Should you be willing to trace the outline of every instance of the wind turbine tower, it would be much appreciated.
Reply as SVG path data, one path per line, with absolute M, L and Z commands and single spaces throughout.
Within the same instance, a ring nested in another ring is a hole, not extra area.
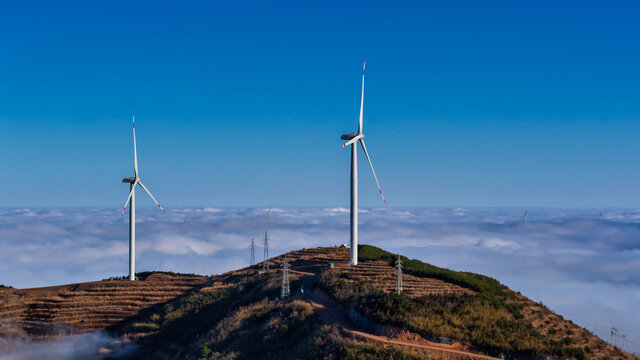
M 283 262 L 281 266 L 282 268 L 282 278 L 281 295 L 281 299 L 286 299 L 290 297 L 289 275 L 289 270 L 290 266 L 286 257 L 286 255 L 283 260 Z
M 130 184 L 130 192 L 127 201 L 124 206 L 122 212 L 123 216 L 128 204 L 131 203 L 129 211 L 129 280 L 135 280 L 135 189 L 138 184 L 144 190 L 164 213 L 165 211 L 141 181 L 138 172 L 137 151 L 136 147 L 135 126 L 135 114 L 133 114 L 133 133 L 134 155 L 134 177 L 124 178 L 122 182 Z
M 362 148 L 370 166 L 381 196 L 386 206 L 386 201 L 383 195 L 369 155 L 364 142 L 363 125 L 363 110 L 364 88 L 364 78 L 366 59 L 363 65 L 362 78 L 362 87 L 360 113 L 358 123 L 358 133 L 352 133 L 341 135 L 341 140 L 348 140 L 342 146 L 343 148 L 351 144 L 351 176 L 350 191 L 351 195 L 350 202 L 350 261 L 350 265 L 357 265 L 358 257 L 358 184 L 357 161 L 357 141 L 361 144 Z
M 528 211 L 525 207 L 524 216 L 524 222 L 527 223 L 528 221 Z
M 402 262 L 399 255 L 398 256 L 396 262 L 396 266 L 395 266 L 397 274 L 396 285 L 396 293 L 398 293 L 399 294 L 403 292 L 402 275 L 402 271 L 403 267 Z
M 250 267 L 255 265 L 255 243 L 253 238 L 252 238 L 250 247 L 251 251 Z

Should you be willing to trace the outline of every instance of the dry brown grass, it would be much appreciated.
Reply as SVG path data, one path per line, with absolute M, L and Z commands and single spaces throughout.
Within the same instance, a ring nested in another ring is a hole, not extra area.
M 395 292 L 397 274 L 395 268 L 389 265 L 388 261 L 382 260 L 376 260 L 372 261 L 366 260 L 359 262 L 358 267 L 349 267 L 338 270 L 345 279 L 360 282 L 365 282 L 371 286 L 386 292 Z M 460 294 L 472 294 L 473 291 L 451 283 L 448 283 L 439 279 L 418 277 L 407 274 L 402 274 L 403 288 L 403 292 L 408 296 L 412 298 L 429 295 Z
M 143 281 L 132 282 L 125 280 L 102 281 L 51 287 L 27 289 L 12 289 L 4 290 L 0 299 L 0 319 L 22 322 L 41 321 L 68 325 L 83 331 L 87 331 L 106 328 L 118 323 L 139 312 L 152 306 L 170 301 L 189 291 L 207 284 L 211 280 L 206 277 L 175 277 L 158 274 L 153 274 Z
M 170 304 L 182 296 L 193 291 L 207 292 L 216 289 L 233 287 L 256 274 L 265 272 L 261 264 L 211 277 L 185 277 L 154 274 L 143 281 L 112 280 L 32 289 L 0 289 L 0 320 L 8 320 L 22 324 L 33 324 L 41 322 L 68 325 L 81 331 L 87 331 L 107 328 L 126 321 L 129 326 L 136 331 L 130 334 L 135 337 L 142 337 L 154 331 L 154 324 L 136 317 L 140 313 L 157 305 Z M 319 273 L 328 268 L 330 263 L 334 264 L 333 273 L 349 281 L 363 283 L 387 292 L 392 292 L 395 288 L 396 271 L 386 260 L 364 260 L 356 267 L 349 267 L 349 249 L 342 247 L 327 247 L 294 251 L 286 254 L 292 267 L 291 277 L 292 283 L 306 273 Z M 518 295 L 513 301 L 521 306 L 525 322 L 531 324 L 537 332 L 557 342 L 570 341 L 573 346 L 590 349 L 587 359 L 635 359 L 630 355 L 617 350 L 612 352 L 605 342 L 589 332 L 555 314 L 543 306 Z M 473 294 L 472 290 L 438 279 L 403 274 L 404 293 L 413 298 L 429 295 L 458 294 Z M 278 272 L 282 260 L 281 256 L 269 260 L 270 273 Z M 279 276 L 271 276 L 269 288 L 279 287 Z M 26 331 L 31 331 L 25 326 Z
M 516 300 L 510 301 L 521 306 L 525 322 L 532 324 L 535 330 L 546 338 L 559 342 L 568 341 L 574 346 L 583 348 L 587 348 L 591 351 L 586 354 L 588 359 L 617 359 L 632 360 L 637 358 L 628 353 L 621 351 L 617 348 L 612 351 L 610 345 L 587 330 L 562 317 L 563 316 L 554 313 L 542 304 L 536 303 L 517 293 Z

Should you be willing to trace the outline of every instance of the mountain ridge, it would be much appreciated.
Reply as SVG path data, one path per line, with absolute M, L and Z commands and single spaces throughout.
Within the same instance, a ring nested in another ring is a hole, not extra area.
M 0 319 L 22 328 L 23 336 L 46 338 L 53 336 L 42 329 L 41 323 L 65 325 L 72 329 L 68 333 L 103 330 L 139 346 L 131 358 L 185 358 L 189 359 L 246 358 L 439 358 L 443 359 L 540 358 L 547 356 L 578 359 L 635 359 L 630 354 L 614 349 L 591 333 L 486 276 L 449 270 L 402 257 L 405 268 L 403 294 L 395 294 L 395 270 L 392 265 L 395 255 L 371 246 L 360 245 L 360 265 L 348 267 L 348 247 L 328 247 L 297 250 L 269 259 L 270 270 L 262 270 L 262 263 L 211 277 L 162 273 L 148 273 L 139 281 L 109 280 L 44 288 L 0 290 Z M 291 264 L 291 301 L 279 301 L 281 274 L 278 269 L 285 255 Z M 0 334 L 4 337 L 21 336 L 6 332 L 0 322 Z M 109 349 L 103 349 L 104 356 L 109 357 Z

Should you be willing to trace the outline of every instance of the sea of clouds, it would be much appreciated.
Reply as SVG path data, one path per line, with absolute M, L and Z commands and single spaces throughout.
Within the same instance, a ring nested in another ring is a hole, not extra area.
M 102 331 L 95 331 L 87 333 L 69 335 L 61 337 L 38 341 L 32 340 L 27 337 L 18 339 L 7 339 L 0 337 L 0 360 L 26 360 L 45 359 L 68 360 L 88 360 L 129 355 L 136 347 L 131 343 L 126 343 L 119 339 L 113 337 Z
M 533 299 L 607 339 L 612 325 L 626 333 L 626 348 L 640 353 L 640 210 L 624 209 L 605 209 L 601 220 L 596 209 L 529 209 L 529 222 L 524 223 L 522 209 L 506 208 L 386 208 L 360 210 L 360 241 L 443 267 L 486 274 Z M 138 209 L 137 214 L 137 271 L 156 270 L 210 274 L 220 273 L 248 265 L 250 256 L 249 245 L 252 236 L 260 246 L 256 252 L 257 261 L 262 259 L 261 240 L 267 227 L 271 239 L 270 254 L 274 256 L 293 249 L 344 244 L 349 242 L 349 211 L 344 208 L 274 208 L 271 222 L 267 222 L 267 208 L 210 208 L 169 209 L 165 215 L 156 209 Z M 128 218 L 115 209 L 82 208 L 0 209 L 0 283 L 22 288 L 95 280 L 128 274 Z

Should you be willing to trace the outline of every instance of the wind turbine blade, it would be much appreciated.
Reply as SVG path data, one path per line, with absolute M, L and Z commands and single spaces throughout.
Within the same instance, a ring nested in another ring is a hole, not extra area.
M 134 152 L 134 170 L 135 176 L 137 179 L 138 175 L 138 170 L 137 151 L 136 145 L 135 126 L 135 113 L 133 113 L 133 132 Z
M 146 187 L 145 187 L 141 181 L 138 182 L 142 188 L 152 199 L 163 212 L 165 212 L 165 211 L 162 207 L 156 200 Z
M 271 221 L 271 213 L 272 211 L 271 204 L 270 204 L 268 212 L 268 220 Z
M 359 119 L 358 128 L 358 133 L 362 133 L 363 129 L 363 108 L 364 88 L 364 75 L 365 73 L 366 57 L 363 64 L 362 81 L 362 86 L 361 103 Z
M 121 216 L 123 216 L 126 209 L 130 201 L 135 189 L 135 187 L 137 184 L 137 182 L 135 182 L 132 187 L 130 193 L 126 202 L 123 208 Z
M 382 192 L 374 169 L 370 158 L 368 153 L 363 139 L 359 140 L 363 148 L 366 157 L 369 163 L 380 194 L 385 204 L 386 206 L 387 204 Z
M 364 136 L 363 134 L 359 134 L 341 146 L 343 147 L 343 148 L 354 143 L 359 140 L 363 138 Z

